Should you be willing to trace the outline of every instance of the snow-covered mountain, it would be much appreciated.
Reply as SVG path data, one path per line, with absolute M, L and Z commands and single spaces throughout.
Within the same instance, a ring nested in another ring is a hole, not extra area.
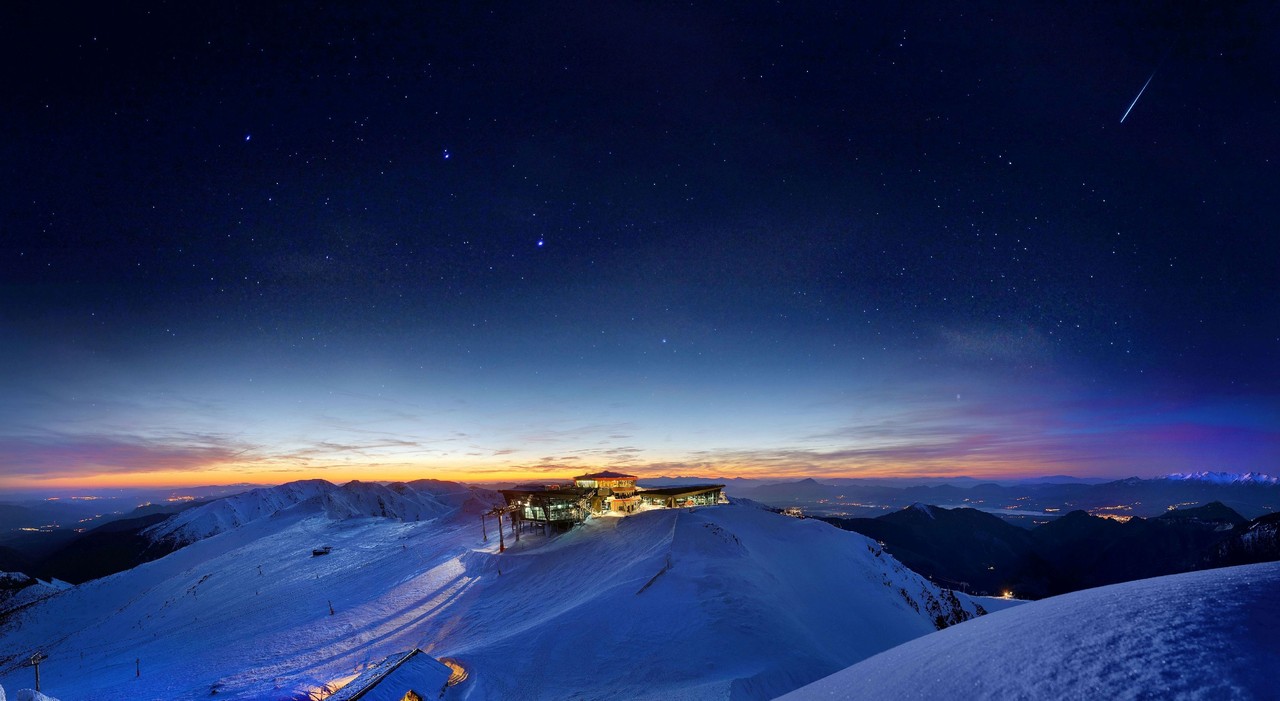
M 335 519 L 373 516 L 408 521 L 423 521 L 437 518 L 463 507 L 469 500 L 477 503 L 473 510 L 502 501 L 495 492 L 470 488 L 455 483 L 427 480 L 386 485 L 353 481 L 340 487 L 319 478 L 252 490 L 222 498 L 178 514 L 144 532 L 152 542 L 181 546 L 304 505 L 309 505 Z
M 1274 699 L 1280 687 L 1280 597 L 1280 563 L 1266 563 L 1168 576 L 1102 587 L 1030 603 L 914 640 L 782 697 L 786 701 L 945 699 L 1061 699 L 1103 696 L 1122 699 Z
M 0 572 L 0 617 L 8 612 L 34 603 L 72 587 L 68 583 L 55 580 L 46 581 L 37 579 L 21 573 Z
M 1186 481 L 1203 482 L 1221 485 L 1258 485 L 1273 486 L 1280 485 L 1280 478 L 1254 472 L 1241 473 L 1209 472 L 1176 473 L 1165 476 L 1164 479 L 1175 481 Z
M 599 518 L 556 538 L 505 535 L 509 550 L 498 554 L 492 519 L 484 532 L 469 499 L 437 483 L 434 501 L 456 508 L 432 521 L 399 518 L 413 514 L 386 493 L 363 486 L 343 491 L 308 482 L 278 494 L 236 500 L 182 525 L 206 536 L 156 561 L 81 585 L 16 613 L 0 625 L 0 684 L 12 689 L 29 683 L 23 661 L 38 649 L 50 657 L 42 669 L 45 691 L 64 699 L 304 698 L 307 691 L 352 676 L 360 667 L 414 646 L 459 661 L 470 675 L 447 698 L 596 699 L 766 699 L 791 690 L 881 651 L 979 613 L 976 601 L 938 588 L 899 564 L 872 541 L 814 520 L 799 520 L 744 506 L 732 505 Z M 376 510 L 378 494 L 395 518 L 351 516 Z M 332 545 L 331 555 L 312 556 L 313 547 Z M 427 511 L 428 502 L 404 498 Z M 260 505 L 278 499 L 275 512 Z

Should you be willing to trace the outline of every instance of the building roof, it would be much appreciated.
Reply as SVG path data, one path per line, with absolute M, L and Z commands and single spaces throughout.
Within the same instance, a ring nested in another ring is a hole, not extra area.
M 594 493 L 594 490 L 572 487 L 553 489 L 527 489 L 518 488 L 497 490 L 510 500 L 513 495 L 517 498 L 528 497 L 534 497 L 576 501 L 590 493 Z
M 398 701 L 404 698 L 407 691 L 413 690 L 424 698 L 435 698 L 441 693 L 453 672 L 450 668 L 417 648 L 394 654 L 367 668 L 355 679 L 329 697 L 327 701 Z
M 526 482 L 513 485 L 510 489 L 524 491 L 541 491 L 558 490 L 568 488 L 573 490 L 577 486 L 571 482 Z
M 603 471 L 601 472 L 578 476 L 573 479 L 577 480 L 619 479 L 638 480 L 637 476 L 609 471 Z
M 648 489 L 643 490 L 638 493 L 641 496 L 663 496 L 674 497 L 690 495 L 723 489 L 725 485 L 711 484 L 705 484 L 701 485 L 690 485 Z

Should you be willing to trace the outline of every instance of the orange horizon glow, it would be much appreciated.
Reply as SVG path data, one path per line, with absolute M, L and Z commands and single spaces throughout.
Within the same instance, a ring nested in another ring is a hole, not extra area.
M 346 465 L 327 467 L 264 467 L 251 464 L 216 464 L 200 469 L 89 473 L 72 475 L 11 477 L 0 481 L 0 490 L 148 488 L 157 489 L 241 485 L 275 485 L 302 480 L 322 479 L 338 485 L 353 481 L 378 482 L 405 482 L 426 479 L 478 484 L 567 480 L 578 474 L 602 470 L 624 470 L 642 479 L 691 476 L 721 480 L 737 478 L 791 481 L 807 478 L 826 479 L 946 478 L 965 477 L 979 479 L 1016 479 L 1064 473 L 1024 464 L 995 463 L 958 468 L 943 461 L 833 467 L 811 466 L 787 466 L 783 469 L 769 469 L 777 466 L 734 463 L 692 466 L 673 461 L 638 466 L 603 463 L 594 465 L 556 466 L 521 466 L 481 465 L 458 467 L 417 464 Z

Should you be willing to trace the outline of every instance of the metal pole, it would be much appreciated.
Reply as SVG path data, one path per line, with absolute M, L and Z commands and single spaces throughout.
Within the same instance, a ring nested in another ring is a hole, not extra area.
M 487 543 L 487 529 L 485 523 L 485 518 L 486 514 L 481 514 L 482 525 L 483 541 Z
M 501 521 L 502 515 L 502 511 L 498 510 L 496 514 L 497 520 L 497 529 L 500 541 L 500 547 L 499 551 L 500 553 L 505 551 L 505 544 L 503 536 L 502 525 Z
M 48 658 L 41 652 L 36 652 L 29 660 L 30 664 L 34 667 L 35 679 L 35 690 L 39 693 L 41 685 L 40 680 L 39 664 Z

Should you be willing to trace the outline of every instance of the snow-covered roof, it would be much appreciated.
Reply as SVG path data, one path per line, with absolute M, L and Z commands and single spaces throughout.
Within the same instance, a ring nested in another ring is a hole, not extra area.
M 637 476 L 610 471 L 603 471 L 601 472 L 578 476 L 573 479 L 578 480 L 618 479 L 633 480 L 638 480 Z
M 379 662 L 365 669 L 358 677 L 334 694 L 328 697 L 328 701 L 401 701 L 410 689 L 424 699 L 437 697 L 448 681 L 452 673 L 450 668 L 418 649 L 408 651 L 390 655 Z

